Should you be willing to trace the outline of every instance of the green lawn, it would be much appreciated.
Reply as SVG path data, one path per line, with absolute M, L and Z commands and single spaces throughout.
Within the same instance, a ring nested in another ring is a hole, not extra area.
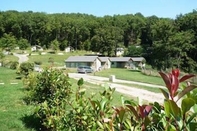
M 0 131 L 34 131 L 34 129 L 32 128 L 27 128 L 23 121 L 24 120 L 26 115 L 30 115 L 33 109 L 34 108 L 23 103 L 23 100 L 24 94 L 21 81 L 17 80 L 15 80 L 15 71 L 13 70 L 8 69 L 0 67 L 0 81 L 5 83 L 4 85 L 0 85 L 0 127 Z M 13 81 L 19 84 L 14 85 L 10 84 L 10 82 L 14 82 Z
M 85 84 L 81 87 L 86 89 L 86 96 L 89 97 L 92 95 L 90 94 L 95 94 L 95 99 L 99 99 L 100 97 L 99 92 L 103 92 L 105 88 L 105 87 L 109 87 L 107 85 L 101 86 L 102 85 L 97 85 L 86 82 L 83 83 Z M 113 97 L 112 104 L 117 105 L 121 105 L 121 98 L 123 95 L 124 99 L 131 100 L 131 99 L 136 101 L 138 99 L 124 94 L 118 93 L 120 92 L 115 91 L 112 97 Z M 77 81 L 73 79 L 71 79 L 72 84 L 73 82 L 73 87 L 76 88 L 77 86 Z
M 82 55 L 90 53 L 91 52 L 83 51 L 78 51 L 67 53 L 60 51 L 59 51 L 55 54 L 51 54 L 46 52 L 48 51 L 45 52 L 48 54 L 39 55 L 39 53 L 37 52 L 32 52 L 31 56 L 29 56 L 29 62 L 33 62 L 37 61 L 42 62 L 42 66 L 41 64 L 42 67 L 47 67 L 51 65 L 52 64 L 48 62 L 49 60 L 49 58 L 51 58 L 55 61 L 54 62 L 53 66 L 64 66 L 65 64 L 65 62 L 64 62 L 69 56 Z M 63 55 L 59 55 L 58 53 L 63 53 Z
M 6 68 L 0 67 L 0 83 L 5 83 L 4 85 L 0 85 L 0 131 L 37 131 L 38 126 L 35 126 L 36 122 L 35 118 L 32 117 L 32 115 L 34 108 L 33 106 L 27 105 L 24 103 L 23 99 L 25 95 L 24 89 L 21 80 L 17 80 L 15 79 L 16 75 L 15 70 L 13 70 Z M 95 99 L 100 97 L 99 96 L 99 92 L 101 92 L 105 89 L 99 85 L 96 85 L 85 82 L 83 86 L 83 88 L 87 88 L 86 96 L 89 97 L 92 93 L 96 93 Z M 133 98 L 126 95 L 123 95 L 117 92 L 116 91 L 113 95 L 113 105 L 121 105 L 121 96 L 124 96 L 125 99 L 133 99 Z M 76 89 L 77 85 L 77 81 L 73 79 L 71 79 L 72 84 L 73 82 L 72 89 Z M 13 82 L 17 83 L 19 84 L 9 84 Z
M 135 81 L 149 83 L 151 84 L 164 85 L 164 83 L 162 79 L 162 78 L 154 76 L 150 76 L 142 74 L 140 71 L 135 71 L 127 69 L 117 68 L 113 68 L 109 69 L 103 70 L 99 72 L 94 73 L 98 76 L 110 77 L 108 76 L 112 75 L 115 75 L 116 78 L 126 80 Z
M 0 59 L 1 62 L 2 60 L 5 65 L 11 61 L 18 61 L 18 57 L 17 57 L 13 55 L 4 55 L 6 56 L 2 59 Z

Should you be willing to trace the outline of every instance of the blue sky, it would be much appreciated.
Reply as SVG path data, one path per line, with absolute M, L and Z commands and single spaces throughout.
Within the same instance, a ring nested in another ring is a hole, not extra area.
M 197 0 L 2 0 L 0 6 L 0 11 L 14 10 L 21 11 L 32 11 L 36 12 L 57 13 L 82 13 L 91 14 L 97 16 L 111 15 L 120 14 L 134 14 L 138 12 L 142 13 L 144 16 L 148 16 L 155 15 L 159 17 L 164 17 L 175 18 L 178 14 L 182 13 L 183 14 L 190 12 L 194 9 L 197 9 Z

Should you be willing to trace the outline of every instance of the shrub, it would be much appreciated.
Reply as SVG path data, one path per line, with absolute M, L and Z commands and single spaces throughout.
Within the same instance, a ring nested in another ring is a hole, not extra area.
M 115 90 L 109 87 L 100 93 L 100 97 L 96 100 L 93 95 L 88 98 L 85 95 L 86 90 L 83 86 L 83 81 L 82 77 L 77 83 L 79 87 L 75 90 L 72 90 L 68 76 L 64 75 L 61 70 L 46 69 L 40 74 L 35 75 L 29 74 L 25 80 L 25 84 L 28 89 L 29 100 L 37 106 L 35 113 L 41 120 L 42 124 L 49 130 L 75 130 L 79 131 L 84 130 L 90 131 L 91 130 L 106 130 L 115 131 L 132 130 L 151 131 L 155 130 L 168 131 L 173 130 L 180 131 L 193 130 L 197 129 L 197 108 L 193 108 L 194 112 L 190 110 L 197 103 L 195 94 L 190 91 L 197 88 L 197 86 L 189 84 L 188 80 L 186 86 L 183 82 L 194 76 L 189 74 L 179 78 L 179 70 L 177 69 L 168 74 L 161 72 L 159 72 L 165 83 L 168 91 L 161 89 L 161 91 L 165 97 L 163 106 L 156 102 L 142 105 L 140 105 L 131 100 L 125 100 L 121 98 L 122 105 L 116 107 L 111 104 L 112 99 L 112 95 Z M 177 101 L 182 101 L 180 106 Z
M 11 61 L 10 64 L 10 69 L 17 69 L 17 68 L 19 64 L 19 62 L 17 61 Z
M 32 102 L 37 105 L 36 111 L 37 117 L 41 118 L 41 122 L 45 127 L 49 129 L 58 130 L 62 128 L 63 122 L 63 118 L 66 111 L 65 109 L 67 105 L 66 106 L 66 101 L 69 101 L 71 92 L 71 85 L 67 76 L 64 75 L 61 71 L 57 70 L 50 69 L 46 69 L 41 73 L 36 75 L 31 73 L 27 77 L 24 81 L 25 84 L 29 91 L 28 91 L 27 95 L 28 101 Z
M 8 68 L 10 67 L 10 61 L 8 60 L 3 60 L 2 62 L 2 66 Z
M 39 65 L 43 64 L 42 63 L 41 61 L 34 61 L 34 64 Z
M 30 72 L 34 70 L 34 63 L 26 62 L 22 63 L 21 63 L 17 72 L 19 72 L 17 73 L 23 75 L 27 76 Z
M 55 50 L 51 50 L 47 52 L 51 54 L 56 54 L 56 51 Z

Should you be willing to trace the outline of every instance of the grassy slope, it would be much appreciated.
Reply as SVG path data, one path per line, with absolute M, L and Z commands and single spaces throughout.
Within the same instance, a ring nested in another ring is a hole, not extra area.
M 16 81 L 15 78 L 15 71 L 4 68 L 0 68 L 0 73 L 1 71 L 0 78 L 1 82 L 2 82 L 6 83 L 4 85 L 0 85 L 0 126 L 0 130 L 3 131 L 29 131 L 34 129 L 30 128 L 28 129 L 25 125 L 22 120 L 23 120 L 24 116 L 30 114 L 33 109 L 31 106 L 28 106 L 24 104 L 22 99 L 24 95 L 23 91 L 22 90 L 22 85 L 21 81 Z M 11 85 L 10 82 L 14 81 L 19 83 L 16 85 Z
M 104 70 L 96 73 L 96 75 L 100 76 L 109 77 L 111 75 L 115 75 L 115 77 L 119 79 L 128 80 L 142 82 L 149 83 L 153 84 L 164 85 L 164 83 L 162 79 L 160 77 L 150 76 L 145 75 L 138 71 L 134 71 L 126 69 L 116 68 L 112 68 L 110 69 Z
M 85 84 L 81 87 L 86 89 L 86 96 L 89 97 L 92 95 L 90 94 L 95 94 L 95 98 L 93 99 L 100 99 L 100 97 L 99 93 L 104 91 L 105 87 L 104 87 L 97 85 L 86 82 L 83 83 Z M 113 97 L 112 104 L 117 105 L 121 105 L 121 99 L 122 95 L 125 99 L 129 100 L 131 99 L 133 100 L 137 100 L 136 98 L 126 95 L 120 93 L 116 91 L 115 91 L 112 97 Z M 77 81 L 73 79 L 71 79 L 71 81 L 73 84 L 74 89 L 76 89 L 77 85 Z M 106 86 L 107 88 L 107 85 Z
M 69 56 L 82 55 L 89 53 L 91 52 L 82 51 L 78 51 L 76 52 L 67 53 L 63 52 L 58 52 L 55 54 L 50 54 L 48 53 L 43 55 L 39 55 L 38 52 L 33 53 L 35 52 L 33 52 L 31 56 L 29 56 L 29 61 L 32 62 L 38 61 L 42 62 L 42 65 L 40 66 L 45 67 L 52 65 L 48 62 L 49 58 L 53 58 L 54 62 L 54 66 L 64 66 L 65 64 L 65 62 L 64 62 Z M 58 53 L 63 53 L 63 55 L 58 55 Z M 35 54 L 37 55 L 34 55 Z
M 18 57 L 17 57 L 13 55 L 7 55 L 2 59 L 5 61 L 18 61 Z
M 6 84 L 0 86 L 0 131 L 33 131 L 38 130 L 36 126 L 33 124 L 35 124 L 35 120 L 33 119 L 31 115 L 34 109 L 34 107 L 29 105 L 24 104 L 23 100 L 24 94 L 25 96 L 24 91 L 22 86 L 22 82 L 19 80 L 15 80 L 16 74 L 15 75 L 15 70 L 11 70 L 6 68 L 0 67 L 0 82 L 4 82 Z M 87 89 L 86 96 L 89 97 L 93 93 L 97 94 L 96 95 L 95 99 L 99 98 L 98 94 L 104 90 L 104 87 L 102 87 L 85 82 L 83 86 L 83 87 Z M 120 99 L 122 95 L 120 93 L 116 92 L 113 95 L 113 105 L 121 105 L 121 101 Z M 76 90 L 77 84 L 76 80 L 72 79 L 70 80 L 73 84 L 72 88 Z M 132 99 L 131 97 L 124 95 L 123 95 L 125 99 Z M 14 82 L 18 83 L 17 85 L 13 85 L 9 82 Z

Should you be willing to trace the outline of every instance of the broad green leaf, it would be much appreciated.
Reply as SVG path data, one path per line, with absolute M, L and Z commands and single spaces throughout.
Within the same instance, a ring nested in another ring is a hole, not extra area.
M 146 116 L 144 121 L 145 127 L 148 126 L 151 122 L 150 118 Z
M 197 112 L 196 112 L 191 115 L 186 123 L 186 124 L 190 124 L 193 119 L 197 116 Z
M 82 79 L 81 77 L 78 81 L 77 85 L 80 86 L 82 86 L 84 83 L 83 77 Z
M 191 98 L 185 98 L 184 100 L 183 98 L 181 105 L 182 113 L 184 114 L 188 111 L 189 111 L 191 107 L 195 104 L 195 101 Z
M 127 129 L 132 129 L 133 126 L 132 125 L 133 123 L 128 119 L 125 120 L 125 125 Z
M 166 114 L 167 117 L 170 117 L 170 113 L 171 113 L 169 100 L 165 100 L 167 101 L 164 101 L 164 110 Z
M 197 123 L 192 122 L 190 123 L 189 124 L 190 131 L 196 131 L 197 127 Z
M 125 105 L 128 107 L 130 111 L 134 114 L 137 119 L 139 119 L 139 116 L 137 112 L 133 106 L 131 105 L 127 105 L 129 104 Z
M 104 99 L 101 103 L 101 109 L 100 107 L 101 111 L 104 111 L 106 103 L 108 102 L 108 99 Z
M 186 87 L 183 91 L 178 94 L 178 98 L 177 101 L 181 98 L 186 94 L 196 88 L 197 88 L 197 86 L 193 85 L 189 85 L 191 86 Z
M 96 122 L 102 130 L 103 128 L 104 130 L 103 123 L 102 125 L 100 121 L 96 121 Z
M 192 110 L 193 108 L 194 112 L 197 112 L 197 102 L 193 107 Z
M 164 96 L 167 100 L 169 99 L 169 95 L 164 89 L 160 88 L 160 89 Z
M 175 118 L 178 118 L 180 115 L 181 114 L 180 109 L 177 104 L 173 101 L 171 100 L 169 100 L 170 106 L 171 109 L 169 109 L 173 112 L 171 112 Z
M 156 109 L 157 113 L 159 113 L 161 112 L 161 107 L 159 103 L 158 102 L 154 102 L 153 107 L 155 111 Z
M 138 106 L 137 105 L 136 101 L 132 100 L 125 100 L 124 102 L 125 106 L 126 104 L 134 106 Z
M 101 107 L 100 102 L 94 100 L 90 100 L 91 104 L 95 110 L 98 106 L 100 110 Z
M 124 116 L 126 112 L 126 109 L 121 106 L 119 109 L 119 114 L 118 114 L 121 122 L 122 124 Z

